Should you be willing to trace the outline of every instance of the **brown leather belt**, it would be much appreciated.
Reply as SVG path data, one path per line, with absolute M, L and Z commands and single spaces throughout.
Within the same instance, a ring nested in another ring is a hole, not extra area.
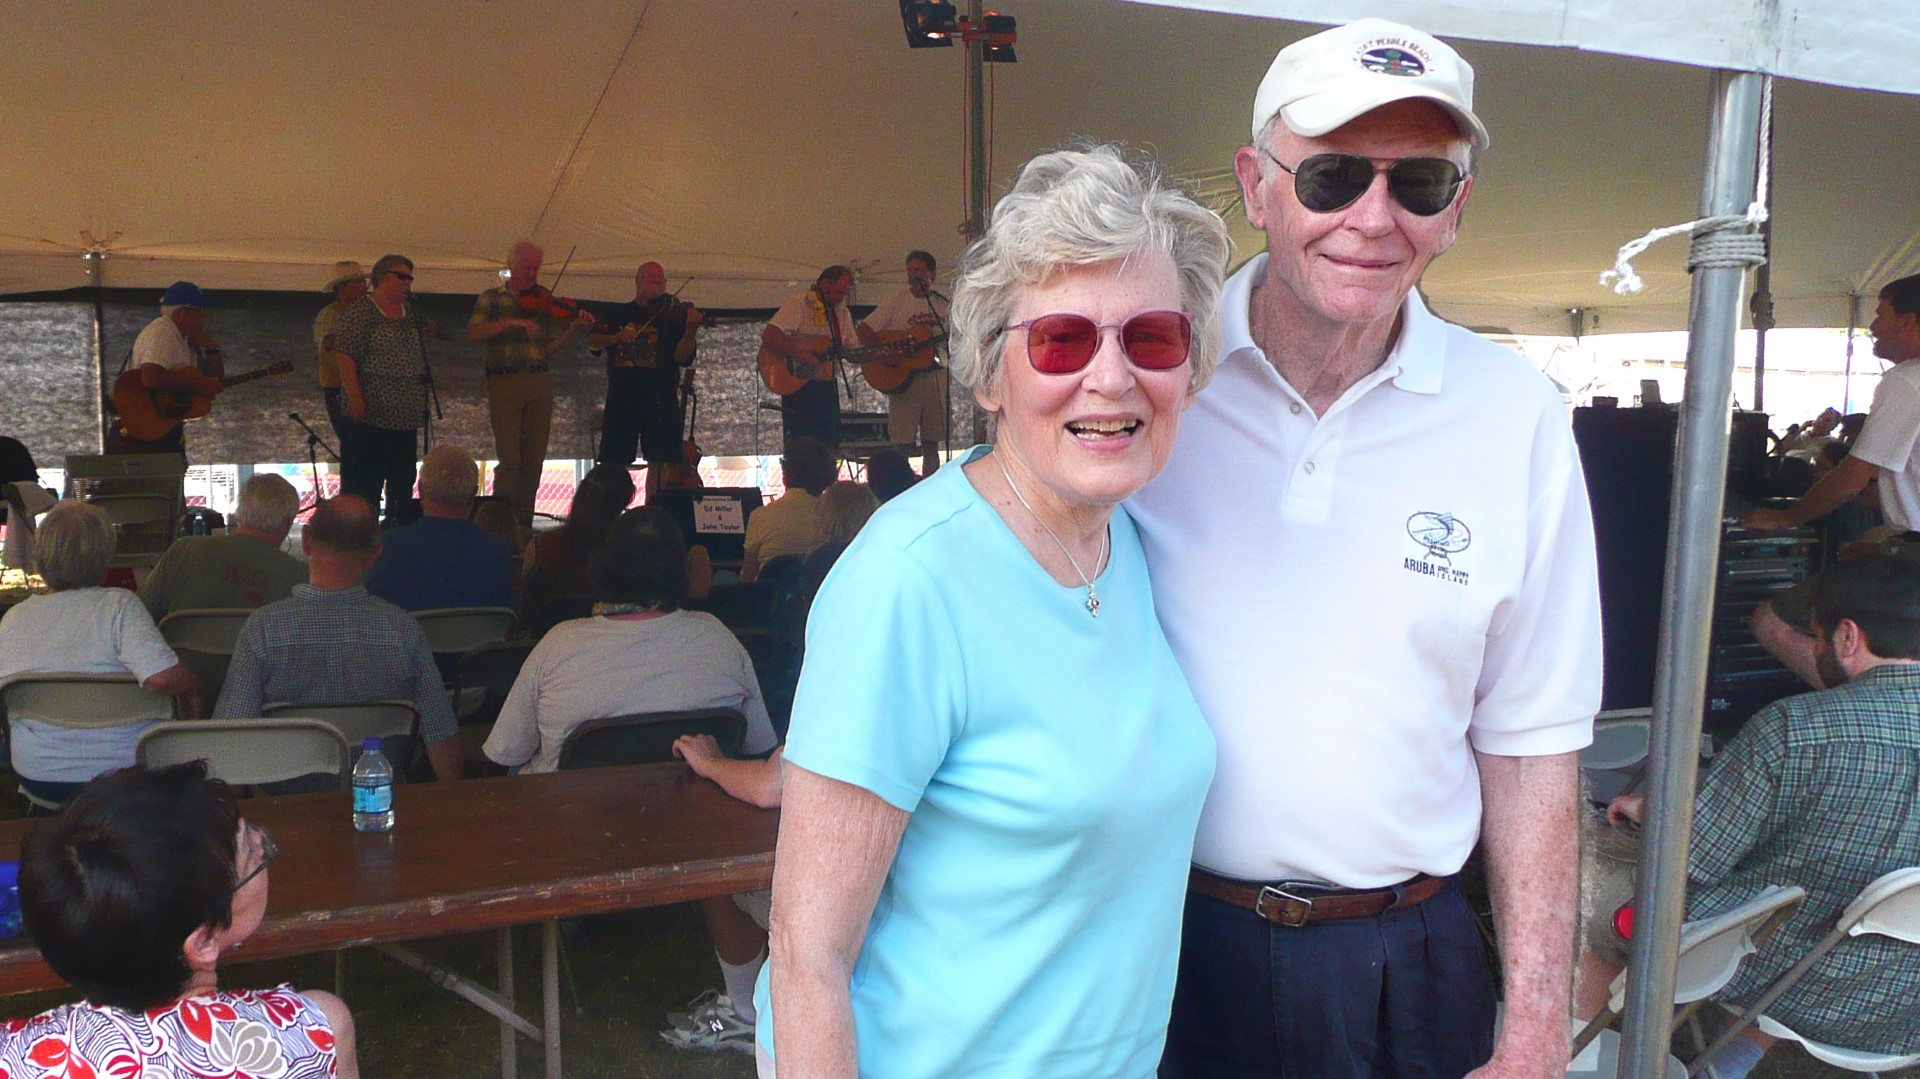
M 1190 870 L 1189 891 L 1244 909 L 1249 909 L 1275 925 L 1298 927 L 1325 921 L 1375 916 L 1389 909 L 1412 907 L 1439 893 L 1446 879 L 1419 874 L 1406 883 L 1398 896 L 1392 888 L 1352 892 L 1293 882 L 1265 884 L 1232 880 L 1195 867 Z
M 541 374 L 550 372 L 550 366 L 546 364 L 524 364 L 520 365 L 508 365 L 486 368 L 486 377 L 492 377 L 498 375 Z

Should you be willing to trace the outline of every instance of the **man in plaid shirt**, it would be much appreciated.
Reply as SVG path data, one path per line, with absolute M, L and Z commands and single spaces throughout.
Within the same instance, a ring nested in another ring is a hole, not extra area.
M 259 717 L 266 703 L 354 704 L 397 699 L 412 701 L 419 715 L 419 734 L 437 780 L 457 780 L 463 775 L 463 758 L 457 738 L 457 726 L 431 651 L 414 616 L 367 592 L 363 582 L 380 549 L 377 517 L 367 501 L 357 496 L 345 495 L 321 502 L 302 531 L 302 544 L 308 559 L 309 583 L 295 586 L 291 597 L 260 608 L 244 622 L 214 715 L 216 719 Z
M 1720 754 L 1702 781 L 1694 818 L 1687 917 L 1691 920 L 1724 913 L 1771 884 L 1799 885 L 1808 891 L 1807 901 L 1759 952 L 1746 961 L 1718 999 L 1744 1007 L 1834 927 L 1842 910 L 1872 881 L 1888 871 L 1920 864 L 1920 599 L 1920 564 L 1883 555 L 1835 565 L 1818 577 L 1813 601 L 1816 659 L 1826 689 L 1777 701 L 1754 716 Z M 1807 1038 L 1860 1050 L 1900 1054 L 1920 1052 L 1920 948 L 1878 935 L 1842 941 L 1766 1011 L 1770 1017 Z M 1750 1026 L 1714 1060 L 1721 1079 L 1744 1077 L 1775 1039 Z M 1609 817 L 1640 821 L 1645 796 L 1624 794 L 1609 806 Z M 1611 980 L 1613 972 L 1589 967 L 1583 959 L 1582 974 Z

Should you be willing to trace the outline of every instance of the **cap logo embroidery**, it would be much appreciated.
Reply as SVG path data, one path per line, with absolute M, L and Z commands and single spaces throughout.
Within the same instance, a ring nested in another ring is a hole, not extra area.
M 1418 77 L 1427 74 L 1429 60 L 1417 52 L 1412 42 L 1375 40 L 1365 44 L 1356 57 L 1357 62 L 1366 69 L 1377 74 L 1405 77 Z

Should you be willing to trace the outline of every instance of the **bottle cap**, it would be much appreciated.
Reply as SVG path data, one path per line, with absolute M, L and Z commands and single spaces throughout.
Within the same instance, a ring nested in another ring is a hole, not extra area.
M 368 751 L 376 751 L 380 749 L 381 745 L 381 741 L 378 737 L 364 739 L 363 750 Z

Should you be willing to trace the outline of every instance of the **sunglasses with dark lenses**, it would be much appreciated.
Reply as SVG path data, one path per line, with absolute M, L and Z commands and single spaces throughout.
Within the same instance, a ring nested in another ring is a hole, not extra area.
M 1262 151 L 1282 169 L 1294 177 L 1296 195 L 1304 207 L 1316 213 L 1333 212 L 1354 203 L 1369 189 L 1376 173 L 1375 161 L 1364 156 L 1344 154 L 1315 154 L 1307 157 L 1291 169 L 1263 147 Z M 1452 203 L 1465 176 L 1457 164 L 1444 158 L 1417 157 L 1397 159 L 1386 169 L 1390 194 L 1409 212 L 1419 216 L 1431 216 L 1440 213 Z
M 416 279 L 413 274 L 397 270 L 390 270 L 387 275 L 407 282 L 411 282 Z
M 1158 310 L 1135 315 L 1119 324 L 1098 324 L 1083 315 L 1065 313 L 1051 314 L 1007 326 L 1005 331 L 1026 330 L 1027 359 L 1036 371 L 1046 374 L 1071 374 L 1086 367 L 1098 350 L 1103 331 L 1117 330 L 1121 349 L 1134 366 L 1146 370 L 1166 370 L 1178 367 L 1188 359 L 1192 333 L 1192 316 L 1182 311 Z

